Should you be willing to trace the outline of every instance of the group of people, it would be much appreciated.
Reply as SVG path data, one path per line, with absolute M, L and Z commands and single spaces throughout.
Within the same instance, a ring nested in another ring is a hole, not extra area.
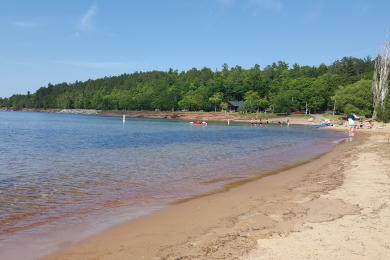
M 356 129 L 370 129 L 374 127 L 374 123 L 372 120 L 368 121 L 364 121 L 360 119 L 357 115 L 353 114 L 352 114 L 347 117 L 347 123 L 349 137 L 353 137 L 355 134 Z M 271 121 L 267 120 L 263 121 L 261 119 L 257 120 L 252 119 L 249 123 L 253 126 L 260 127 L 264 127 L 271 124 L 272 125 L 286 126 L 290 126 L 290 118 L 285 121 Z M 329 119 L 322 120 L 320 125 L 316 125 L 316 127 L 329 126 L 334 126 L 335 124 L 330 121 Z M 336 125 L 340 125 L 340 126 L 345 125 L 344 122 L 346 122 L 342 120 Z M 313 122 L 313 118 L 309 118 L 312 120 Z
M 372 120 L 368 121 L 368 124 L 365 124 L 361 119 L 358 123 L 355 121 L 359 119 L 359 117 L 354 114 L 348 116 L 348 120 L 347 123 L 349 131 L 349 137 L 353 137 L 355 134 L 355 130 L 358 129 L 364 129 L 362 128 L 372 129 L 374 125 L 374 123 Z
M 262 121 L 261 119 L 259 120 L 251 120 L 250 123 L 253 126 L 261 127 L 266 126 L 271 124 L 274 125 L 284 126 L 283 125 L 289 126 L 290 125 L 290 121 L 288 118 L 287 121 L 268 121 L 270 120 Z

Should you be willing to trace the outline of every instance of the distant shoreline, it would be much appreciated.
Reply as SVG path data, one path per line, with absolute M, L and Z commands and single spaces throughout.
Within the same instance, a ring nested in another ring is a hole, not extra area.
M 26 108 L 21 110 L 7 109 L 0 110 L 1 111 L 32 112 L 55 113 L 89 115 L 95 115 L 117 117 L 121 117 L 124 115 L 129 118 L 163 119 L 174 120 L 192 121 L 196 120 L 232 123 L 234 122 L 239 123 L 249 123 L 260 122 L 255 118 L 261 116 L 261 120 L 264 124 L 268 121 L 269 124 L 282 124 L 286 125 L 288 119 L 291 125 L 311 125 L 321 122 L 312 121 L 308 121 L 307 118 L 295 117 L 277 116 L 274 114 L 263 114 L 246 114 L 246 117 L 240 115 L 236 112 L 204 112 L 160 111 L 104 111 L 92 109 L 34 109 Z

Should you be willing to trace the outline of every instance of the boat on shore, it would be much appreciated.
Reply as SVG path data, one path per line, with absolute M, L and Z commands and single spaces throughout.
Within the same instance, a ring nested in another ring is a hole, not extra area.
M 203 121 L 202 122 L 198 121 L 194 121 L 196 122 L 189 122 L 190 125 L 200 127 L 205 127 L 207 126 L 207 122 Z

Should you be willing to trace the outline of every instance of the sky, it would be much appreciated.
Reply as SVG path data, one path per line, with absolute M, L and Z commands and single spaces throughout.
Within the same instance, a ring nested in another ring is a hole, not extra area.
M 240 65 L 246 69 L 258 63 L 262 68 L 279 60 L 292 64 L 309 65 L 329 64 L 345 56 L 353 56 L 362 58 L 368 56 L 375 57 L 384 41 L 389 38 L 390 18 L 389 20 L 390 1 L 384 0 L 184 0 L 82 0 L 53 1 L 49 0 L 0 0 L 0 97 L 8 97 L 14 94 L 24 94 L 28 91 L 32 92 L 49 83 L 71 82 L 141 71 L 176 69 L 180 71 L 195 68 L 209 67 L 214 70 L 220 69 L 225 62 L 230 66 Z

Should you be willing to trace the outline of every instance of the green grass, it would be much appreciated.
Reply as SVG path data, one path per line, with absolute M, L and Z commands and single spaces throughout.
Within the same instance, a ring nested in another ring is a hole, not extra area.
M 322 117 L 332 120 L 338 120 L 342 119 L 343 115 L 339 115 L 327 114 L 323 114 Z

